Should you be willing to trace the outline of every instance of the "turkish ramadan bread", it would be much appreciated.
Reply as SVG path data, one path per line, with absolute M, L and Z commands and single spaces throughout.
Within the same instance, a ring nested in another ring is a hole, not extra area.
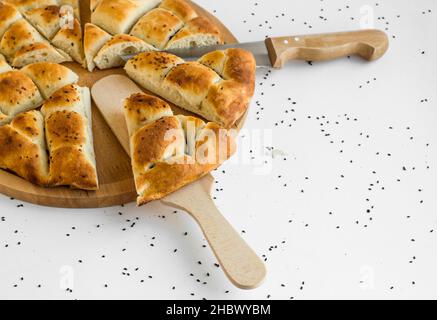
M 119 56 L 135 54 L 142 52 L 223 44 L 223 38 L 218 28 L 206 18 L 200 17 L 188 2 L 184 0 L 98 0 L 91 2 L 91 23 L 85 28 L 84 47 L 88 70 L 92 71 L 96 66 L 100 69 L 104 69 L 121 66 L 125 63 Z
M 52 63 L 41 62 L 28 65 L 20 70 L 12 70 L 0 56 L 0 168 L 11 171 L 32 183 L 45 187 L 66 186 L 87 190 L 97 190 L 98 184 L 93 143 L 90 93 L 88 88 L 83 88 L 76 85 L 78 77 L 74 72 L 64 66 Z M 36 110 L 41 107 L 40 111 Z
M 83 34 L 80 22 L 80 11 L 79 0 L 2 0 L 0 4 L 0 51 L 11 65 L 18 68 L 35 62 L 46 62 L 61 63 L 73 60 L 85 66 L 85 58 L 82 39 Z
M 140 85 L 150 91 L 177 105 L 210 121 L 215 122 L 224 127 L 230 128 L 244 115 L 254 94 L 256 65 L 255 59 L 250 52 L 239 49 L 229 49 L 224 51 L 214 51 L 204 56 L 195 62 L 187 62 L 176 56 L 162 52 L 149 52 L 140 54 L 128 61 L 125 67 L 127 74 Z
M 234 132 L 224 129 L 214 122 L 206 123 L 198 118 L 180 115 L 175 116 L 169 104 L 154 96 L 141 93 L 133 95 L 126 100 L 124 106 L 126 120 L 130 138 L 131 158 L 136 187 L 138 195 L 137 204 L 142 205 L 154 200 L 158 200 L 190 183 L 194 182 L 218 167 L 236 151 Z

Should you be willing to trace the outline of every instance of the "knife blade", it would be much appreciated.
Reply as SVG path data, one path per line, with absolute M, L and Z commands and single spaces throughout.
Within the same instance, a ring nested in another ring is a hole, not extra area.
M 165 52 L 176 55 L 183 59 L 188 61 L 197 60 L 207 53 L 218 50 L 225 50 L 231 48 L 238 48 L 246 50 L 252 52 L 255 58 L 258 67 L 271 67 L 272 65 L 269 56 L 268 50 L 264 41 L 254 42 L 233 44 L 217 45 L 213 46 L 197 47 L 183 49 L 179 49 L 165 50 Z M 121 57 L 125 62 L 136 56 L 136 54 L 132 55 L 124 55 Z
M 378 30 L 359 30 L 356 31 L 322 34 L 268 38 L 264 41 L 221 45 L 171 50 L 165 51 L 176 55 L 186 60 L 196 60 L 208 53 L 217 50 L 222 50 L 230 48 L 240 48 L 251 52 L 255 56 L 257 67 L 267 67 L 282 68 L 287 61 L 294 60 L 321 61 L 330 60 L 353 55 L 357 55 L 370 61 L 381 58 L 386 52 L 389 46 L 388 36 L 385 32 Z M 120 57 L 124 60 L 127 61 L 136 56 L 136 55 L 124 55 Z

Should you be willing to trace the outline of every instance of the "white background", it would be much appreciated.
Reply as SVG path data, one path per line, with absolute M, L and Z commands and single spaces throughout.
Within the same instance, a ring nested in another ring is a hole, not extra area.
M 391 43 L 390 50 L 382 60 L 370 63 L 354 58 L 310 65 L 305 62 L 294 63 L 265 77 L 266 70 L 258 70 L 257 89 L 246 128 L 246 141 L 255 130 L 272 129 L 273 141 L 260 154 L 252 153 L 256 160 L 268 159 L 271 169 L 270 174 L 256 175 L 258 164 L 228 164 L 213 174 L 217 180 L 215 195 L 217 205 L 255 250 L 266 258 L 269 275 L 262 288 L 247 292 L 234 288 L 215 265 L 216 261 L 197 226 L 188 215 L 156 203 L 138 209 L 134 204 L 99 210 L 65 210 L 39 207 L 0 196 L 0 298 L 39 298 L 78 299 L 98 298 L 147 299 L 206 299 L 415 298 L 437 298 L 437 214 L 436 191 L 437 47 L 435 38 L 437 6 L 436 1 L 381 0 L 377 2 L 333 0 L 328 1 L 252 0 L 225 1 L 199 0 L 199 4 L 213 12 L 243 41 L 261 40 L 267 35 L 288 35 L 360 29 L 363 13 L 374 12 L 374 27 L 387 30 Z M 242 154 L 251 155 L 247 148 Z

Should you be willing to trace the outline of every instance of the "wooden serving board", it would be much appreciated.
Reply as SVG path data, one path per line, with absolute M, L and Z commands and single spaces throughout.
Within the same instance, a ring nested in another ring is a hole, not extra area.
M 10 197 L 40 205 L 64 208 L 99 208 L 119 205 L 135 201 L 136 194 L 129 157 L 123 149 L 93 102 L 93 128 L 99 183 L 99 190 L 91 192 L 66 188 L 42 188 L 34 185 L 8 172 L 0 170 L 0 192 Z M 65 64 L 80 76 L 79 85 L 91 88 L 93 84 L 102 78 L 112 74 L 125 74 L 124 69 L 95 70 L 92 74 L 74 62 Z M 216 24 L 223 34 L 226 43 L 236 43 L 237 39 L 233 35 L 218 19 L 196 4 L 192 3 L 198 14 L 209 18 Z M 89 0 L 81 0 L 82 23 L 90 22 Z M 174 112 L 178 114 L 183 113 L 181 109 L 174 107 Z M 243 124 L 244 119 L 240 121 L 239 128 Z

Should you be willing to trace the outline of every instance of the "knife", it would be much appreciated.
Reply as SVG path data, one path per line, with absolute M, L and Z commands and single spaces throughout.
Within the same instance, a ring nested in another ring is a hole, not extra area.
M 322 34 L 267 38 L 265 41 L 220 45 L 204 47 L 196 47 L 185 49 L 166 50 L 166 52 L 173 54 L 187 60 L 196 60 L 208 53 L 217 50 L 222 50 L 230 48 L 239 48 L 247 50 L 253 53 L 258 67 L 267 67 L 282 68 L 287 61 L 294 60 L 319 61 L 331 60 L 346 56 L 357 55 L 365 59 L 370 61 L 378 59 L 384 55 L 388 49 L 389 45 L 389 41 L 385 32 L 374 29 L 346 32 Z M 122 57 L 126 62 L 137 55 L 123 55 Z

